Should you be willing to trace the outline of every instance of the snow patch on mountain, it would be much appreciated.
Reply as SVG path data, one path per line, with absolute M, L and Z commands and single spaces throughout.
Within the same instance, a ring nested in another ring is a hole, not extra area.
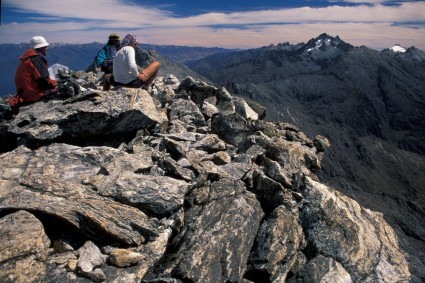
M 311 48 L 308 49 L 307 52 L 311 52 L 313 50 L 317 50 L 325 44 L 325 45 L 330 46 L 331 44 L 331 40 L 332 39 L 328 38 L 324 40 L 322 39 L 318 39 L 315 43 L 315 47 Z
M 390 48 L 388 48 L 394 52 L 398 53 L 402 53 L 406 52 L 406 49 L 402 47 L 398 44 L 396 44 L 396 45 Z

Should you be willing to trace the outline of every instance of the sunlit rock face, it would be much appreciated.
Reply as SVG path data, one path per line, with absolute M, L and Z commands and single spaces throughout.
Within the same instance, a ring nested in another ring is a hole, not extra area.
M 0 282 L 66 282 L 76 280 L 90 280 L 96 282 L 385 282 L 408 282 L 418 277 L 411 276 L 407 255 L 400 249 L 397 236 L 381 214 L 362 207 L 355 201 L 321 182 L 317 176 L 323 156 L 332 144 L 323 136 L 309 137 L 297 127 L 283 122 L 273 123 L 262 120 L 266 108 L 231 95 L 227 90 L 187 77 L 180 81 L 175 77 L 167 76 L 157 80 L 149 91 L 121 88 L 105 92 L 92 88 L 68 98 L 55 98 L 23 107 L 14 119 L 2 121 L 2 140 L 8 145 L 0 156 L 0 255 Z

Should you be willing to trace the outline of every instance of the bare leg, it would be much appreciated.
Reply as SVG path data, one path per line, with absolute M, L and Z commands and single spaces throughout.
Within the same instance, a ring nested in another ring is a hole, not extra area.
M 110 90 L 111 88 L 110 78 L 112 77 L 112 74 L 105 74 L 104 77 L 103 86 L 103 90 L 106 91 Z
M 143 80 L 144 84 L 143 89 L 148 89 L 149 87 L 155 79 L 157 77 L 160 66 L 160 63 L 156 61 L 153 61 L 149 66 L 144 69 L 143 70 L 142 74 L 144 74 L 146 78 L 146 80 Z

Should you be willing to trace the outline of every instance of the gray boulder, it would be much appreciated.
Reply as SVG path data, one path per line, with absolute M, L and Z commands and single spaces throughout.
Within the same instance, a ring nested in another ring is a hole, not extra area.
M 302 211 L 303 225 L 308 239 L 316 253 L 332 258 L 339 262 L 350 275 L 354 282 L 408 282 L 411 277 L 409 266 L 404 253 L 400 248 L 395 232 L 386 222 L 381 213 L 371 211 L 360 206 L 357 202 L 326 186 L 306 177 L 303 195 L 308 203 L 304 206 Z
M 33 146 L 57 140 L 72 140 L 98 136 L 111 136 L 147 128 L 153 128 L 157 125 L 164 126 L 167 122 L 166 114 L 157 110 L 150 95 L 146 91 L 142 90 L 121 88 L 113 94 L 108 92 L 92 91 L 64 100 L 53 100 L 32 104 L 26 107 L 21 107 L 18 115 L 10 123 L 9 132 L 19 136 L 21 144 Z
M 21 210 L 6 216 L 0 219 L 0 281 L 5 282 L 35 282 L 41 279 L 46 273 L 47 266 L 45 262 L 49 253 L 50 240 L 47 236 L 41 222 L 33 215 L 25 211 Z

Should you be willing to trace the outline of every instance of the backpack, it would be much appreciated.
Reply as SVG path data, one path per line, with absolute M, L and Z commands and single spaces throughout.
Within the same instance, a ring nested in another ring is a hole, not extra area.
M 9 103 L 5 104 L 2 102 L 0 102 L 0 121 L 3 120 L 8 120 L 12 119 L 14 114 L 17 114 L 15 110 L 8 104 Z
M 57 75 L 55 76 L 59 79 L 57 80 L 58 86 L 58 91 L 56 95 L 58 97 L 63 98 L 67 98 L 72 97 L 81 93 L 81 90 L 79 85 L 76 80 L 72 77 L 72 73 L 69 71 L 60 69 Z
M 20 105 L 23 101 L 22 97 L 20 95 L 22 91 L 22 89 L 20 89 L 16 95 L 12 96 L 11 97 L 7 99 L 7 103 L 13 108 L 19 108 Z

